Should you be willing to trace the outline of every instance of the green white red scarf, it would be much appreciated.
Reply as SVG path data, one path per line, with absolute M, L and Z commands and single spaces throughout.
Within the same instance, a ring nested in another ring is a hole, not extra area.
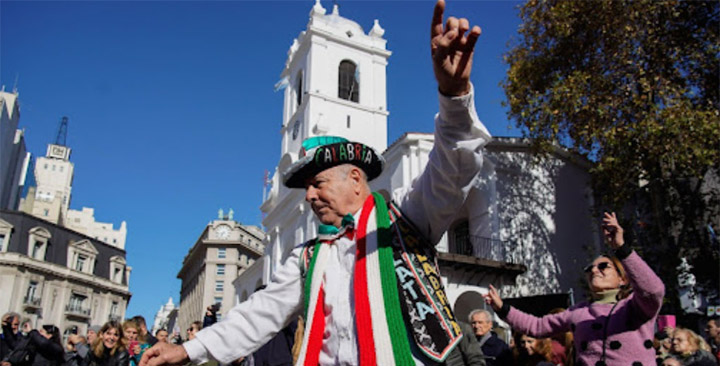
M 414 365 L 401 308 L 393 259 L 392 236 L 390 230 L 390 220 L 386 202 L 380 194 L 374 193 L 365 201 L 356 230 L 356 258 L 353 282 L 359 362 L 360 366 L 373 366 Z M 306 326 L 302 348 L 296 364 L 306 366 L 317 366 L 322 346 L 326 315 L 324 311 L 324 277 L 329 255 L 329 247 L 333 242 L 318 239 L 314 245 L 313 252 L 306 273 L 304 293 Z

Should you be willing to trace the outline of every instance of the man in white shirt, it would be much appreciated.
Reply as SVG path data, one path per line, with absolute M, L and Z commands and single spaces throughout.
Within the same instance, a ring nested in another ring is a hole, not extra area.
M 473 88 L 469 80 L 475 43 L 480 33 L 480 27 L 470 28 L 468 20 L 450 17 L 443 25 L 444 1 L 439 0 L 435 7 L 431 31 L 431 49 L 435 76 L 438 82 L 440 110 L 436 118 L 435 144 L 425 171 L 407 191 L 394 193 L 394 204 L 388 206 L 380 196 L 371 192 L 368 182 L 380 174 L 384 164 L 382 156 L 366 145 L 332 137 L 318 137 L 305 140 L 301 157 L 283 175 L 284 184 L 291 188 L 305 188 L 307 201 L 322 224 L 318 240 L 298 245 L 274 274 L 266 289 L 254 295 L 228 312 L 224 320 L 197 333 L 196 339 L 179 346 L 163 344 L 146 351 L 139 366 L 157 366 L 200 363 L 213 359 L 225 364 L 252 353 L 264 344 L 298 315 L 304 315 L 307 324 L 297 365 L 383 365 L 434 364 L 443 362 L 462 336 L 432 262 L 427 259 L 465 201 L 470 190 L 474 186 L 482 164 L 482 148 L 490 139 L 489 133 L 479 120 L 474 108 Z

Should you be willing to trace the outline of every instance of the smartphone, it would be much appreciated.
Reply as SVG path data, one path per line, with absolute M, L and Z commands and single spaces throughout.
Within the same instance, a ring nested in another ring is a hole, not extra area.
M 139 342 L 137 341 L 131 341 L 129 344 L 129 352 L 130 356 L 134 356 L 134 350 L 135 346 L 139 344 Z

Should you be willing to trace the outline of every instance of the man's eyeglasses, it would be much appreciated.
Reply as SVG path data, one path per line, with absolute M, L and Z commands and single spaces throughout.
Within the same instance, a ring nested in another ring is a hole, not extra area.
M 605 272 L 603 271 L 611 267 L 611 263 L 609 262 L 601 262 L 596 265 L 592 264 L 589 265 L 584 268 L 584 272 L 587 273 L 591 273 L 594 267 L 597 267 L 600 272 Z

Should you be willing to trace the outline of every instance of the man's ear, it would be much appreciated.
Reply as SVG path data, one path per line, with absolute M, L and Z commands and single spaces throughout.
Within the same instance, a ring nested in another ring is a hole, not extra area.
M 362 188 L 363 174 L 360 168 L 353 166 L 350 171 L 348 175 L 348 177 L 352 180 L 354 185 L 355 185 L 354 189 L 356 193 L 360 192 Z

